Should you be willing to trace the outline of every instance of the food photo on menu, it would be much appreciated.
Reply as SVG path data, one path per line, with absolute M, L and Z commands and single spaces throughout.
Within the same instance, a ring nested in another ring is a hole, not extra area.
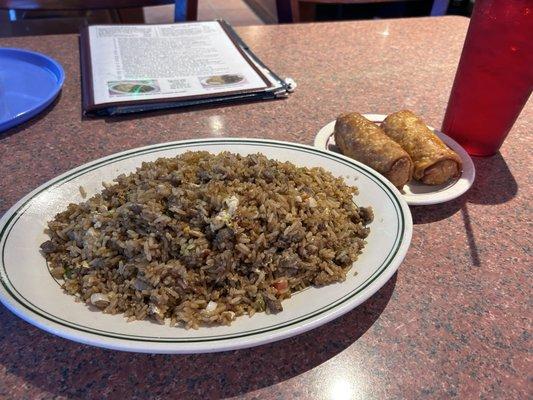
M 205 0 L 108 2 L 6 2 L 0 1 L 0 270 L 0 398 L 271 399 L 521 399 L 530 396 L 528 381 L 530 264 L 531 170 L 527 167 L 531 151 L 533 64 L 531 5 L 527 0 L 508 2 L 493 0 L 372 2 Z

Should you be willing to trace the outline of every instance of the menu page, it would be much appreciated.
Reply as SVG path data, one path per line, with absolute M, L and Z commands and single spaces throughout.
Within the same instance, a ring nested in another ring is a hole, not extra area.
M 89 35 L 94 97 L 95 104 L 195 96 L 244 90 L 253 90 L 267 88 L 266 83 L 240 52 L 217 21 L 155 25 L 89 26 Z

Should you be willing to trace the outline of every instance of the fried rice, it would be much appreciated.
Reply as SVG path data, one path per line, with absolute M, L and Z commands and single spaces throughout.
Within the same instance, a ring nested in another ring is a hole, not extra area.
M 118 176 L 112 184 L 104 184 L 104 189 L 80 204 L 71 204 L 49 222 L 46 232 L 51 239 L 40 245 L 50 271 L 68 294 L 106 313 L 123 313 L 128 320 L 152 319 L 160 323 L 196 328 L 202 325 L 227 324 L 244 314 L 251 316 L 257 312 L 276 313 L 282 311 L 282 300 L 309 286 L 320 286 L 342 281 L 363 249 L 373 215 L 370 208 L 358 207 L 352 200 L 358 190 L 321 168 L 297 167 L 291 163 L 272 160 L 258 153 L 246 156 L 224 152 L 216 155 L 206 152 L 188 152 L 172 158 L 160 158 L 153 162 L 146 162 L 133 173 Z

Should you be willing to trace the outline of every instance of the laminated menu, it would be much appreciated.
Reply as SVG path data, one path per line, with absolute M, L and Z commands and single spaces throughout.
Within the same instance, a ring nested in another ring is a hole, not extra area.
M 83 103 L 84 115 L 115 115 L 159 109 L 252 100 L 285 98 L 292 89 L 291 83 L 281 79 L 264 65 L 250 50 L 226 21 L 215 21 L 150 25 L 96 25 L 85 27 L 80 34 Z

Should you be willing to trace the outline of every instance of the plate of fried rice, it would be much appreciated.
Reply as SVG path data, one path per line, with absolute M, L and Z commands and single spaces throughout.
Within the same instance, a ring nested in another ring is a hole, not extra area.
M 10 310 L 28 322 L 48 332 L 81 343 L 118 350 L 153 353 L 193 353 L 223 351 L 254 346 L 290 337 L 324 324 L 355 308 L 381 288 L 396 272 L 408 249 L 413 229 L 409 209 L 397 189 L 375 171 L 347 157 L 300 144 L 258 139 L 203 139 L 158 144 L 114 154 L 75 168 L 40 186 L 13 206 L 0 220 L 0 300 Z

